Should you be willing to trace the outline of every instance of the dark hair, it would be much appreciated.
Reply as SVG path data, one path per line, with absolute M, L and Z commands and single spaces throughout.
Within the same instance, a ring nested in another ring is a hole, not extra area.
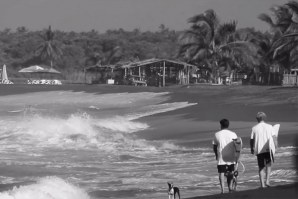
M 221 129 L 222 128 L 228 128 L 229 126 L 229 120 L 225 119 L 224 119 L 220 120 Z

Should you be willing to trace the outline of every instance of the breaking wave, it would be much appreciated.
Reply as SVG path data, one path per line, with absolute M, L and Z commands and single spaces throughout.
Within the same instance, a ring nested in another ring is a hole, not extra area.
M 102 119 L 97 119 L 90 117 L 87 113 L 81 114 L 73 114 L 67 118 L 52 117 L 36 115 L 28 119 L 28 118 L 16 122 L 14 121 L 0 121 L 0 142 L 6 145 L 13 144 L 14 146 L 18 145 L 22 147 L 28 146 L 41 147 L 49 146 L 54 147 L 61 147 L 65 148 L 74 147 L 78 148 L 83 147 L 92 147 L 96 146 L 100 148 L 103 144 L 107 145 L 109 143 L 113 145 L 118 144 L 127 144 L 132 141 L 128 133 L 139 131 L 147 128 L 148 124 L 128 120 L 123 117 L 118 117 Z
M 3 199 L 22 199 L 27 198 L 54 199 L 91 199 L 88 195 L 84 190 L 65 181 L 60 178 L 56 177 L 47 177 L 39 179 L 35 184 L 21 186 L 18 188 L 14 187 L 12 190 L 4 192 L 0 192 L 0 198 Z

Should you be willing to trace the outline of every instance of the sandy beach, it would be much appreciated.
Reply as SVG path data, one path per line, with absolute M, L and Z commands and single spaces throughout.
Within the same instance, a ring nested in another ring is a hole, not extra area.
M 171 140 L 172 143 L 180 147 L 185 147 L 189 148 L 197 146 L 204 147 L 210 147 L 212 136 L 219 129 L 218 121 L 223 118 L 228 118 L 231 122 L 231 129 L 241 136 L 244 142 L 244 148 L 249 148 L 249 139 L 251 127 L 256 123 L 255 118 L 256 112 L 263 111 L 267 113 L 269 124 L 281 123 L 281 129 L 279 139 L 279 147 L 298 146 L 297 138 L 298 126 L 297 128 L 298 116 L 298 88 L 292 88 L 257 86 L 209 86 L 205 85 L 177 86 L 161 88 L 153 87 L 139 87 L 111 85 L 67 85 L 57 86 L 35 85 L 0 85 L 0 96 L 8 96 L 40 92 L 63 91 L 68 91 L 76 93 L 104 94 L 149 92 L 156 93 L 162 93 L 166 92 L 167 99 L 164 103 L 171 103 L 184 102 L 193 103 L 194 105 L 171 111 L 162 112 L 155 115 L 150 115 L 137 119 L 141 122 L 145 121 L 151 127 L 142 131 L 133 133 L 136 138 L 153 141 Z M 208 198 L 297 198 L 297 184 L 289 182 L 283 182 L 277 183 L 273 183 L 273 187 L 260 190 L 257 183 L 252 183 L 249 190 L 242 189 L 238 192 L 230 194 L 217 195 L 212 193 L 204 192 L 203 196 L 194 195 L 196 191 L 190 194 L 186 194 L 182 186 L 182 198 Z M 27 184 L 25 183 L 6 183 L 0 185 L 0 191 L 10 190 L 12 187 Z M 200 189 L 200 184 L 195 188 L 199 193 Z M 278 157 L 278 161 L 282 162 L 282 157 Z M 218 176 L 214 168 L 214 177 Z M 297 159 L 297 153 L 292 158 Z M 251 172 L 256 174 L 256 168 Z M 95 197 L 96 199 L 96 191 L 93 191 Z M 297 176 L 292 178 L 297 180 Z M 242 177 L 241 181 L 246 181 Z
M 292 184 L 290 185 L 286 185 L 273 187 L 265 189 L 259 189 L 243 191 L 233 193 L 229 194 L 222 194 L 207 196 L 195 197 L 187 198 L 190 199 L 224 199 L 228 198 L 232 199 L 241 198 L 251 199 L 256 198 L 272 199 L 272 198 L 276 199 L 281 198 L 288 198 L 292 199 L 297 198 L 298 194 L 298 185 L 296 184 Z

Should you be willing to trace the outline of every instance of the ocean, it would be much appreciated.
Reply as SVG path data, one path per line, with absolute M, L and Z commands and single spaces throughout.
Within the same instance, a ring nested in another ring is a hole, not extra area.
M 174 185 L 179 187 L 183 198 L 192 196 L 216 194 L 220 192 L 215 160 L 211 142 L 213 130 L 206 135 L 209 125 L 215 125 L 216 121 L 206 121 L 196 122 L 179 115 L 170 115 L 177 110 L 185 110 L 197 105 L 196 103 L 169 101 L 170 95 L 166 92 L 155 93 L 151 92 L 100 94 L 66 91 L 51 91 L 47 92 L 37 92 L 14 95 L 0 96 L 0 184 L 12 187 L 18 184 L 11 190 L 0 192 L 0 199 L 40 198 L 45 199 L 74 199 L 129 198 L 133 199 L 142 198 L 167 198 L 167 181 L 173 181 Z M 276 155 L 276 163 L 273 168 L 272 177 L 272 185 L 293 183 L 297 181 L 297 172 L 294 162 L 294 158 L 297 154 L 297 148 L 291 145 L 281 144 Z M 238 190 L 254 189 L 259 186 L 258 170 L 255 158 L 246 145 L 242 152 L 241 160 L 244 166 L 240 165 L 239 169 Z M 188 134 L 183 134 L 179 128 L 186 127 L 191 131 L 195 131 L 201 125 L 205 125 L 205 131 L 194 140 L 187 138 Z M 153 139 L 149 132 L 154 132 L 157 136 Z

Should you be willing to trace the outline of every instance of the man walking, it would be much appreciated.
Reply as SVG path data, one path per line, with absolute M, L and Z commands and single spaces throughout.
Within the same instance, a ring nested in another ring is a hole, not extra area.
M 233 140 L 237 138 L 237 135 L 233 132 L 229 130 L 228 131 L 229 124 L 229 120 L 225 119 L 221 119 L 220 124 L 221 130 L 215 133 L 215 136 L 213 142 L 213 147 L 215 155 L 217 162 L 217 167 L 219 175 L 219 180 L 221 188 L 221 193 L 224 193 L 224 181 L 225 173 L 229 172 L 233 172 L 235 168 L 235 149 L 234 145 Z M 232 191 L 231 186 L 231 179 L 227 178 L 228 187 L 230 192 Z
M 272 125 L 265 123 L 266 115 L 264 112 L 258 112 L 256 116 L 256 118 L 258 122 L 258 124 L 253 127 L 252 130 L 250 143 L 251 153 L 256 155 L 259 169 L 259 175 L 261 186 L 262 188 L 269 187 L 270 185 L 271 162 L 271 161 L 269 145 L 269 141 L 273 134 L 274 133 Z M 266 175 L 266 183 L 265 180 L 265 173 Z

